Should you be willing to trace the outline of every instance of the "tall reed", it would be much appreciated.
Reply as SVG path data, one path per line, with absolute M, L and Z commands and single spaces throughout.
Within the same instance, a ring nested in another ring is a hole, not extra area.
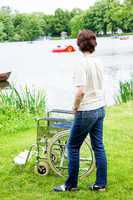
M 19 90 L 13 85 L 9 87 L 11 88 L 7 90 L 5 90 L 0 92 L 0 106 L 5 107 L 12 107 L 18 110 L 23 110 L 32 113 L 40 112 L 44 111 L 45 105 L 45 94 L 43 90 L 41 90 L 29 89 L 26 85 L 24 89 Z
M 128 101 L 133 100 L 133 77 L 132 79 L 128 81 L 122 82 L 119 83 L 120 89 L 119 90 L 119 94 L 116 98 L 116 103 L 126 103 Z

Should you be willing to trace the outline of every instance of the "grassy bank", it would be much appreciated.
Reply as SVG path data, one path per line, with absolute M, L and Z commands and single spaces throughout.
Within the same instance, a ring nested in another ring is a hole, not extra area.
M 76 193 L 60 193 L 56 194 L 51 191 L 54 186 L 61 183 L 65 180 L 59 177 L 52 173 L 46 177 L 40 177 L 34 173 L 34 162 L 30 161 L 27 166 L 23 172 L 21 167 L 15 166 L 13 162 L 13 158 L 21 151 L 28 148 L 31 144 L 35 142 L 35 138 L 36 134 L 34 126 L 34 121 L 30 120 L 30 127 L 34 127 L 26 131 L 22 131 L 18 133 L 17 130 L 12 134 L 3 129 L 0 133 L 0 200 L 16 200 L 21 198 L 21 200 L 55 200 L 57 199 L 62 200 L 62 199 L 66 200 L 70 199 L 77 200 L 83 200 L 87 199 L 96 200 L 132 200 L 133 198 L 133 156 L 133 102 L 128 103 L 114 106 L 107 109 L 107 113 L 105 122 L 104 127 L 104 135 L 105 145 L 108 157 L 108 191 L 104 193 L 99 193 L 91 192 L 87 190 L 87 185 L 93 183 L 95 176 L 95 172 L 89 177 L 87 177 L 79 181 L 79 185 L 80 191 Z M 14 123 L 20 125 L 19 122 L 13 121 L 10 126 L 15 127 Z
M 33 117 L 37 114 L 35 113 L 42 115 L 43 112 L 44 114 L 45 106 L 45 92 L 41 90 L 37 90 L 34 88 L 30 89 L 26 86 L 23 88 L 17 89 L 14 85 L 10 85 L 10 87 L 6 90 L 1 90 L 0 93 L 0 134 L 5 133 L 15 133 L 21 131 L 19 130 L 24 131 L 33 127 Z

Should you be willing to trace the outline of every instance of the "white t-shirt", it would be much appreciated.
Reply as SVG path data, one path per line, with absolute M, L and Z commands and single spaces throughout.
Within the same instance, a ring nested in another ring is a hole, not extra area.
M 79 62 L 75 68 L 73 76 L 74 82 L 74 86 L 78 87 L 79 86 L 84 86 L 85 88 L 85 94 L 80 104 L 79 111 L 85 111 L 94 110 L 99 108 L 105 106 L 105 101 L 103 77 L 103 66 L 101 62 L 90 54 L 84 54 L 83 59 L 82 57 L 80 64 Z

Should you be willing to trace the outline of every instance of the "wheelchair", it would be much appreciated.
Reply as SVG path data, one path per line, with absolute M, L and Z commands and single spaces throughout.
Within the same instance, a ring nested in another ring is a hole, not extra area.
M 60 176 L 65 177 L 68 175 L 68 163 L 67 146 L 67 142 L 72 124 L 73 120 L 73 115 L 72 111 L 71 111 L 55 109 L 50 111 L 49 111 L 46 116 L 47 117 L 37 117 L 35 118 L 37 130 L 36 144 L 35 144 L 30 147 L 26 162 L 26 164 L 28 160 L 33 147 L 34 148 L 36 149 L 35 153 L 36 161 L 35 170 L 39 175 L 44 176 L 50 173 L 50 169 L 52 169 L 54 173 Z M 88 135 L 85 140 L 80 149 L 80 160 L 79 177 L 83 177 L 89 175 L 93 171 L 95 167 L 95 163 L 94 154 L 90 143 L 90 139 Z

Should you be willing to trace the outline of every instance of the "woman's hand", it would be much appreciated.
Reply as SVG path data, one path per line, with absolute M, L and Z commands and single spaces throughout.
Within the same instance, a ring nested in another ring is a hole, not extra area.
M 74 115 L 78 110 L 78 107 L 73 106 L 72 110 L 73 112 Z

